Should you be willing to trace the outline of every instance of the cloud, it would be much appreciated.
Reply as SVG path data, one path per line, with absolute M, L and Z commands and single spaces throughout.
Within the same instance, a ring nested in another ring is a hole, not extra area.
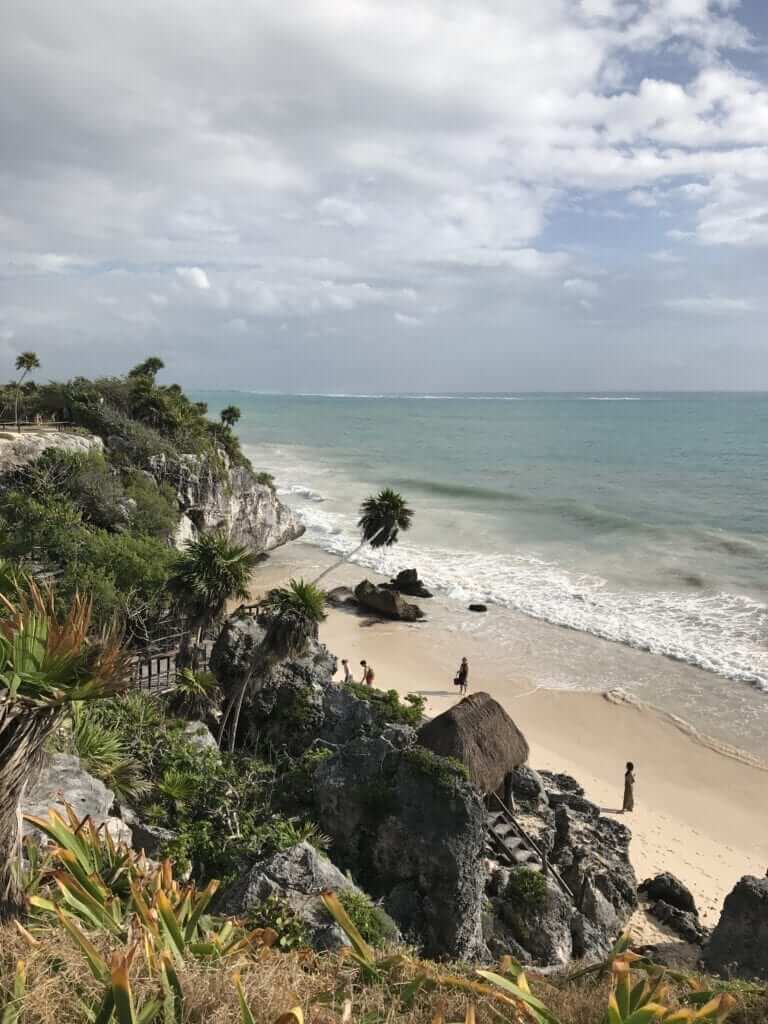
M 690 297 L 666 300 L 665 306 L 672 310 L 699 315 L 725 315 L 752 312 L 757 309 L 755 301 L 751 299 L 707 296 L 709 297 Z
M 210 289 L 210 282 L 205 271 L 198 267 L 177 267 L 176 272 L 177 276 L 194 288 L 201 290 L 206 290 Z
M 579 278 L 571 278 L 564 281 L 562 286 L 563 290 L 574 296 L 587 299 L 596 297 L 599 293 L 599 287 L 595 282 Z
M 423 322 L 421 318 L 399 312 L 395 312 L 394 319 L 398 324 L 405 326 L 421 326 Z

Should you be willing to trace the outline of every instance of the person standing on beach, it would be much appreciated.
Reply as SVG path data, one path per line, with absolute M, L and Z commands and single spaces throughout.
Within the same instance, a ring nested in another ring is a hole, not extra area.
M 354 682 L 354 679 L 347 659 L 342 659 L 341 663 L 343 670 L 343 676 L 342 683 L 346 684 Z
M 361 664 L 363 671 L 361 680 L 361 684 L 364 684 L 370 687 L 373 687 L 375 677 L 375 673 L 372 665 L 369 665 L 366 660 L 361 660 L 360 664 Z
M 460 665 L 454 680 L 455 684 L 459 686 L 460 693 L 463 697 L 466 693 L 468 688 L 468 661 L 466 657 L 463 657 Z
M 634 785 L 635 781 L 634 770 L 634 764 L 631 762 L 627 762 L 624 780 L 624 791 L 622 813 L 634 811 Z

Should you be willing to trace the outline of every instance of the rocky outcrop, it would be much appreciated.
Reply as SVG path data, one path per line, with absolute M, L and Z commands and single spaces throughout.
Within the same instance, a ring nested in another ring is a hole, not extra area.
M 116 840 L 131 843 L 131 832 L 124 822 L 111 814 L 115 794 L 99 780 L 88 773 L 82 766 L 78 756 L 56 753 L 49 756 L 40 771 L 34 784 L 28 788 L 22 801 L 21 811 L 23 815 L 46 818 L 51 808 L 64 815 L 64 804 L 69 805 L 80 819 L 88 817 L 98 826 L 104 826 Z M 28 822 L 24 822 L 23 833 L 40 837 L 38 830 Z
M 333 950 L 349 943 L 319 898 L 323 892 L 353 892 L 363 896 L 360 890 L 326 858 L 307 842 L 302 842 L 269 858 L 253 864 L 241 878 L 225 892 L 218 902 L 217 911 L 240 918 L 246 917 L 270 898 L 279 898 L 303 925 L 312 946 L 319 950 Z M 379 922 L 394 942 L 399 938 L 397 927 L 378 910 Z
M 768 980 L 768 878 L 759 879 L 752 876 L 743 876 L 725 900 L 721 916 L 703 953 L 704 962 L 709 969 L 725 977 L 735 976 L 750 979 Z
M 224 530 L 233 540 L 259 553 L 266 552 L 301 536 L 305 529 L 294 512 L 278 499 L 273 488 L 261 482 L 247 466 L 232 465 L 221 451 L 215 463 L 208 457 L 188 454 L 172 460 L 163 455 L 152 457 L 151 470 L 156 479 L 170 484 L 176 492 L 182 517 L 176 536 L 177 542 L 186 543 L 199 532 L 214 529 Z
M 372 895 L 383 899 L 385 907 L 407 937 L 419 943 L 427 956 L 449 956 L 471 960 L 483 954 L 482 921 L 483 876 L 480 867 L 483 847 L 485 812 L 478 793 L 450 763 L 418 747 L 400 750 L 383 737 L 356 738 L 319 765 L 314 774 L 314 791 L 320 828 L 332 837 L 334 860 L 355 875 Z
M 428 599 L 433 596 L 420 579 L 419 580 L 417 569 L 406 569 L 401 571 L 387 584 L 382 584 L 383 588 L 395 591 L 401 594 L 408 596 Z
M 639 891 L 647 897 L 651 902 L 661 901 L 684 912 L 697 913 L 694 897 L 688 888 L 682 882 L 669 872 L 664 872 L 651 879 L 646 879 L 639 887 Z
M 84 454 L 103 451 L 103 442 L 99 437 L 40 428 L 27 429 L 19 433 L 11 430 L 0 431 L 0 475 L 13 472 L 33 462 L 41 456 L 44 451 L 54 449 L 71 454 Z
M 398 592 L 375 584 L 366 579 L 361 582 L 355 589 L 354 594 L 360 606 L 386 618 L 411 622 L 416 621 L 424 617 L 424 613 L 418 606 L 404 600 Z

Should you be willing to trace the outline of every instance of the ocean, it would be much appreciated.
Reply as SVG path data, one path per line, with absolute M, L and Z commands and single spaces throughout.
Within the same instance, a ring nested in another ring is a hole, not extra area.
M 412 566 L 455 612 L 457 628 L 480 630 L 513 649 L 549 641 L 562 658 L 552 660 L 546 685 L 622 689 L 687 719 L 709 717 L 695 711 L 717 691 L 724 709 L 709 732 L 751 748 L 764 747 L 768 688 L 768 394 L 664 394 L 266 395 L 239 391 L 197 393 L 215 415 L 226 404 L 237 404 L 243 413 L 237 431 L 256 468 L 274 473 L 280 495 L 300 513 L 307 527 L 306 542 L 337 554 L 354 548 L 359 501 L 385 485 L 402 491 L 414 511 L 414 527 L 386 552 L 361 551 L 355 561 L 385 574 Z M 544 622 L 612 645 L 570 645 L 535 627 Z M 496 611 L 482 623 L 465 611 L 470 600 L 486 603 Z M 655 659 L 621 661 L 614 646 L 655 655 Z

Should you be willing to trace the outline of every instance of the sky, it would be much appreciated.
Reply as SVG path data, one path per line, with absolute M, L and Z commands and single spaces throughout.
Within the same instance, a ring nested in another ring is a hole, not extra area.
M 0 371 L 9 377 L 18 351 L 37 350 L 43 365 L 38 380 L 117 373 L 153 353 L 167 362 L 166 377 L 191 387 L 314 392 L 416 391 L 768 389 L 768 4 L 763 0 L 223 0 L 75 0 L 5 0 L 0 35 Z

